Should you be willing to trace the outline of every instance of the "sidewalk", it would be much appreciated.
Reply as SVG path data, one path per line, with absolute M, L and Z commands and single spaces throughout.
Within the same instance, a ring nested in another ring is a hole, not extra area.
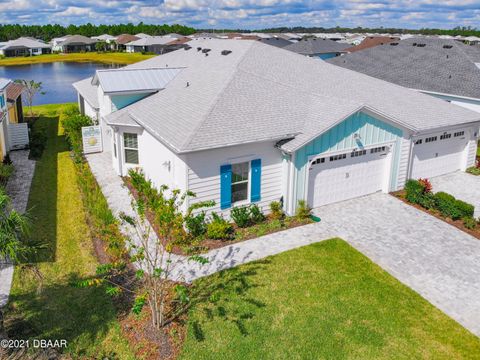
M 20 150 L 10 152 L 10 157 L 16 170 L 9 180 L 6 189 L 7 194 L 11 197 L 12 207 L 17 211 L 21 213 L 25 212 L 27 207 L 31 184 L 33 178 L 35 167 L 35 161 L 28 159 L 29 150 Z M 13 277 L 14 267 L 10 262 L 1 260 L 0 263 L 0 308 L 6 305 L 10 291 Z

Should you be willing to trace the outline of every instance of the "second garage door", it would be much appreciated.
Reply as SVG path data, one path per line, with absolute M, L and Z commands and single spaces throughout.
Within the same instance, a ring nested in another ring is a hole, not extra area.
M 413 149 L 413 158 L 411 178 L 415 179 L 422 178 L 428 178 L 438 176 L 456 171 L 461 169 L 464 158 L 464 152 L 467 142 L 464 131 L 457 131 L 459 132 L 439 134 L 417 139 Z
M 389 166 L 389 157 L 388 155 L 389 147 L 383 146 L 369 149 L 321 157 L 313 160 L 310 167 L 308 185 L 308 202 L 311 207 L 316 207 L 357 197 L 383 190 L 388 182 Z

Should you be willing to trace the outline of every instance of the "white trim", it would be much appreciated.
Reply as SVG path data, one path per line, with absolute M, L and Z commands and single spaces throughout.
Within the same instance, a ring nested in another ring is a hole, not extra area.
M 460 99 L 462 99 L 476 102 L 480 103 L 480 99 L 479 98 L 475 98 L 463 96 L 456 95 L 454 94 L 444 93 L 426 90 L 419 89 L 413 88 L 409 88 L 412 90 L 414 90 L 422 93 L 429 94 L 444 96 Z

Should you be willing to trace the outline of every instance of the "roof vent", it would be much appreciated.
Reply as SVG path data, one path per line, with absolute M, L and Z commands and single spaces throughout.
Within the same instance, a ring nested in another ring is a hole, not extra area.
M 223 50 L 220 52 L 222 53 L 220 54 L 225 56 L 230 54 L 231 53 L 233 52 L 230 50 Z
M 400 43 L 396 42 L 393 42 L 389 44 L 392 46 L 396 46 Z
M 450 45 L 443 45 L 443 48 L 446 49 L 450 49 L 454 46 Z
M 411 45 L 413 46 L 417 46 L 417 43 L 415 42 Z
M 424 47 L 427 45 L 423 43 L 419 43 L 418 45 L 417 43 L 417 47 Z
M 197 51 L 199 51 L 203 49 L 201 47 L 197 47 Z
M 186 51 L 191 49 L 192 47 L 187 45 L 187 46 L 184 47 L 184 51 L 185 49 Z
M 210 51 L 212 50 L 210 49 L 206 48 L 202 50 L 202 53 L 206 53 L 205 54 L 209 52 Z

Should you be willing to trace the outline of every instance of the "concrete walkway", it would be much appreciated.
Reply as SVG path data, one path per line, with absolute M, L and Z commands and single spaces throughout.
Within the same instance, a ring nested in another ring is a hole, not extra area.
M 7 194 L 11 197 L 12 207 L 17 211 L 21 213 L 25 212 L 27 207 L 31 184 L 33 178 L 35 167 L 35 161 L 28 159 L 29 150 L 21 150 L 17 151 L 13 151 L 9 154 L 15 168 L 15 172 L 9 180 L 6 189 Z M 12 282 L 14 267 L 10 262 L 1 259 L 0 264 L 0 308 L 7 304 Z
M 480 215 L 480 177 L 459 171 L 456 172 L 436 177 L 430 179 L 434 192 L 442 191 L 450 194 L 461 200 L 469 203 L 475 206 L 475 211 L 474 215 L 477 219 Z
M 480 240 L 479 240 L 428 214 L 420 211 L 387 194 L 374 194 L 369 196 L 326 206 L 315 210 L 316 214 L 322 218 L 321 226 L 326 227 L 337 236 L 345 240 L 399 280 L 417 292 L 434 305 L 475 334 L 480 337 Z

